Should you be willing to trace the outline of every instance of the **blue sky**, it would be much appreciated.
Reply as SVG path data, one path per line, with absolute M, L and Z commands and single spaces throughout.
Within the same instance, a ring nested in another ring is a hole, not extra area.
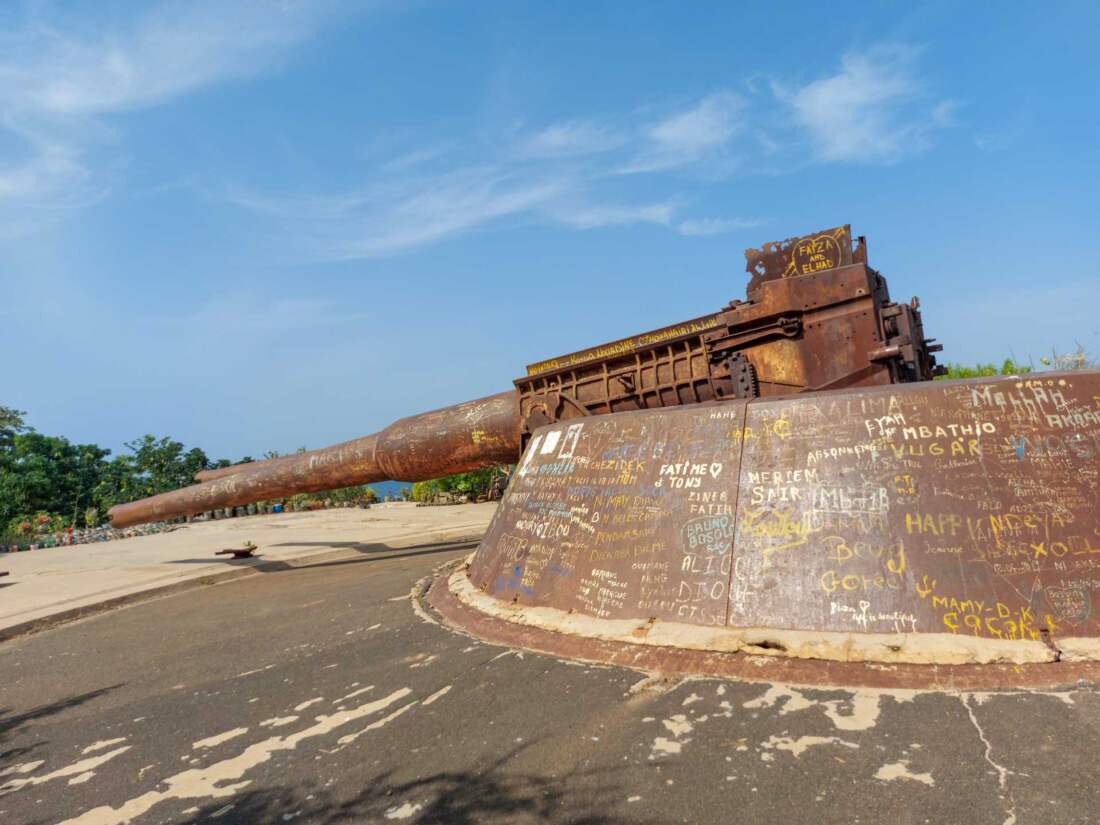
M 23 409 L 38 430 L 113 447 L 144 433 L 167 434 L 222 457 L 319 446 L 376 430 L 398 417 L 506 389 L 527 363 L 713 311 L 744 292 L 743 249 L 769 240 L 847 222 L 869 239 L 872 264 L 887 275 L 895 298 L 921 295 L 927 330 L 944 342 L 948 360 L 1034 358 L 1081 343 L 1100 354 L 1100 49 L 1100 6 L 1094 3 L 908 4 L 393 2 L 259 2 L 97 3 L 8 2 L 0 6 L 0 343 L 6 356 L 0 402 Z

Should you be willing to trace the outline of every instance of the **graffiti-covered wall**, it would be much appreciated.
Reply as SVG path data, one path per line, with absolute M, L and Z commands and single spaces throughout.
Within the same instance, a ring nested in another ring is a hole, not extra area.
M 883 633 L 955 633 L 990 639 L 1051 640 L 1100 634 L 1100 376 L 1084 372 L 956 382 L 939 382 L 606 416 L 546 427 L 534 436 L 469 572 L 474 584 L 498 600 L 559 608 L 598 618 L 661 619 L 701 625 Z

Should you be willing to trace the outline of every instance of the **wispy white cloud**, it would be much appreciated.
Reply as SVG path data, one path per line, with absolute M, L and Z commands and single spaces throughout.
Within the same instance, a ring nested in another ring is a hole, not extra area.
M 117 113 L 154 106 L 216 83 L 256 75 L 285 59 L 293 45 L 305 39 L 336 12 L 331 2 L 260 2 L 256 0 L 179 0 L 155 5 L 128 22 L 111 27 L 93 25 L 70 18 L 45 20 L 33 14 L 20 27 L 0 34 L 0 133 L 15 150 L 0 156 L 0 206 L 51 210 L 86 203 L 102 194 L 109 185 L 108 173 L 118 165 L 115 157 L 102 149 L 118 140 L 106 117 Z
M 442 144 L 406 152 L 384 162 L 380 167 L 383 172 L 394 174 L 408 171 L 425 165 L 444 156 L 448 150 L 448 145 Z
M 532 158 L 561 158 L 592 154 L 608 151 L 622 145 L 625 138 L 606 127 L 593 122 L 575 120 L 552 125 L 524 140 L 520 147 L 520 154 Z
M 369 258 L 395 254 L 504 221 L 543 221 L 578 230 L 636 225 L 656 226 L 692 237 L 734 233 L 761 225 L 757 218 L 684 215 L 694 201 L 687 186 L 753 174 L 754 169 L 777 175 L 820 162 L 892 163 L 927 147 L 935 130 L 949 123 L 955 103 L 932 98 L 918 76 L 918 50 L 901 46 L 885 46 L 842 56 L 839 70 L 801 85 L 752 78 L 740 93 L 719 89 L 675 107 L 646 106 L 633 112 L 567 119 L 534 129 L 512 126 L 493 139 L 448 140 L 448 159 L 465 158 L 465 163 L 443 173 L 425 174 L 423 164 L 440 156 L 436 146 L 408 150 L 380 166 L 381 177 L 366 176 L 362 186 L 337 195 L 276 199 L 253 193 L 236 193 L 236 203 L 283 218 L 287 232 L 307 233 L 312 255 L 332 258 Z
M 746 100 L 733 92 L 720 92 L 709 95 L 686 110 L 674 113 L 644 128 L 644 143 L 636 155 L 619 170 L 625 173 L 656 172 L 695 163 L 724 148 L 740 129 L 739 115 L 746 109 Z
M 749 219 L 735 218 L 731 219 L 711 218 L 704 218 L 700 219 L 689 219 L 679 222 L 676 227 L 677 231 L 681 234 L 689 236 L 705 236 L 730 233 L 742 229 L 749 229 L 761 226 L 764 222 L 757 219 Z
M 772 84 L 776 96 L 787 105 L 810 139 L 815 159 L 828 162 L 892 163 L 927 148 L 932 130 L 948 123 L 953 106 L 951 101 L 928 102 L 916 72 L 917 48 L 894 44 L 843 55 L 839 72 L 803 85 L 791 87 L 779 82 Z
M 742 218 L 684 215 L 694 200 L 688 185 L 752 174 L 753 168 L 800 168 L 811 162 L 894 162 L 927 146 L 934 131 L 951 121 L 952 101 L 931 99 L 917 72 L 918 51 L 908 47 L 885 46 L 843 56 L 838 71 L 802 84 L 755 78 L 734 90 L 720 88 L 673 106 L 648 103 L 632 111 L 562 119 L 535 128 L 513 127 L 491 139 L 442 135 L 423 147 L 402 143 L 400 152 L 379 163 L 377 147 L 371 151 L 357 183 L 338 193 L 303 193 L 284 196 L 221 186 L 218 196 L 271 219 L 304 255 L 323 258 L 377 257 L 422 246 L 510 219 L 546 222 L 577 229 L 648 224 L 691 236 L 716 235 L 751 228 L 755 222 Z M 22 226 L 15 216 L 33 207 L 42 213 L 93 202 L 108 192 L 125 141 L 113 116 L 165 103 L 215 84 L 249 77 L 273 68 L 336 13 L 336 0 L 265 2 L 258 0 L 168 0 L 115 27 L 92 27 L 30 19 L 22 29 L 0 35 L 0 137 L 19 150 L 0 159 L 0 221 L 8 235 Z
M 107 31 L 86 26 L 62 28 L 31 20 L 23 30 L 4 37 L 6 57 L 0 61 L 0 102 L 26 110 L 64 114 L 102 114 L 153 105 L 216 82 L 257 74 L 285 57 L 287 48 L 311 35 L 333 10 L 331 2 L 259 2 L 255 0 L 205 0 L 178 2 L 157 5 L 127 25 Z
M 491 165 L 466 167 L 436 175 L 420 175 L 403 180 L 373 182 L 353 192 L 328 196 L 278 197 L 239 189 L 229 190 L 225 195 L 231 202 L 258 213 L 269 215 L 304 239 L 304 253 L 314 258 L 333 259 L 375 258 L 454 236 L 509 216 L 545 215 L 550 206 L 574 189 L 574 183 L 566 177 Z
M 344 227 L 352 232 L 339 231 L 340 241 L 331 246 L 333 257 L 344 258 L 374 257 L 436 241 L 442 238 L 462 233 L 504 217 L 533 212 L 565 192 L 566 183 L 561 180 L 516 175 L 497 168 L 473 168 L 419 181 L 407 186 L 404 192 L 364 199 L 360 208 L 344 212 Z
M 555 220 L 565 225 L 579 229 L 587 229 L 643 223 L 665 226 L 671 226 L 678 206 L 674 201 L 634 205 L 593 204 L 571 208 L 567 205 L 550 210 L 550 216 Z

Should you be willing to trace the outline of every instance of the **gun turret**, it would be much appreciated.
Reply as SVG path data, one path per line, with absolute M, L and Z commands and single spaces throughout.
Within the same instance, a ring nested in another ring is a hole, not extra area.
M 848 225 L 747 250 L 748 300 L 735 300 L 715 313 L 530 365 L 511 391 L 399 420 L 380 432 L 318 450 L 198 473 L 192 486 L 111 508 L 111 525 L 121 527 L 295 494 L 387 480 L 421 481 L 472 469 L 517 461 L 533 431 L 546 424 L 614 412 L 927 380 L 940 373 L 932 354 L 941 348 L 925 337 L 917 300 L 904 304 L 891 302 L 884 277 L 868 266 L 865 238 L 853 240 Z

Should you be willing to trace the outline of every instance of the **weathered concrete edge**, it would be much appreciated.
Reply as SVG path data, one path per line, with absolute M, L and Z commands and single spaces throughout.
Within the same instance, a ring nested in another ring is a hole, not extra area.
M 944 665 L 981 664 L 1028 664 L 1056 662 L 1060 654 L 1039 641 L 986 639 L 945 633 L 897 634 L 857 634 L 832 631 L 801 631 L 765 628 L 712 627 L 659 620 L 601 619 L 548 607 L 523 606 L 499 601 L 476 588 L 467 576 L 467 567 L 465 563 L 447 578 L 448 588 L 464 605 L 495 618 L 544 630 L 601 640 L 715 652 L 740 652 L 749 654 L 851 662 Z M 1100 644 L 1073 646 L 1072 661 L 1084 661 L 1100 657 Z
M 328 550 L 316 550 L 292 557 L 267 560 L 260 558 L 259 563 L 211 573 L 201 573 L 168 583 L 140 589 L 94 602 L 79 605 L 0 628 L 0 644 L 25 636 L 44 631 L 110 611 L 208 586 L 224 584 L 237 580 L 280 571 L 288 567 L 302 567 L 308 564 L 319 564 L 361 558 L 364 554 L 351 548 Z M 475 542 L 480 540 L 483 531 L 475 535 L 442 536 L 439 541 Z M 398 551 L 414 545 L 397 545 L 390 547 L 391 551 Z M 413 541 L 437 535 L 430 532 L 414 537 Z

